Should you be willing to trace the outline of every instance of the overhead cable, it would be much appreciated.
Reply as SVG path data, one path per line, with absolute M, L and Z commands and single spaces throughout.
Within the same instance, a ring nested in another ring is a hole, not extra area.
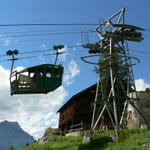
M 96 26 L 99 24 L 89 23 L 72 23 L 68 24 L 70 23 L 66 24 L 55 24 L 51 23 L 51 24 L 46 23 L 43 23 L 39 24 L 0 24 L 0 27 L 10 27 L 14 26 L 12 27 L 21 26 Z
M 65 34 L 78 34 L 82 32 L 58 32 L 56 33 L 48 33 L 34 34 L 30 34 L 16 35 L 1 35 L 0 38 L 4 38 L 15 37 L 20 37 L 33 36 L 39 36 L 52 35 Z
M 22 55 L 23 54 L 37 53 L 49 51 L 54 50 L 53 48 L 49 48 L 51 49 L 38 50 L 34 50 L 22 52 L 18 53 Z M 82 45 L 73 45 L 71 46 L 66 46 L 66 48 L 71 48 L 84 46 Z M 8 56 L 6 54 L 2 54 L 1 56 L 0 54 L 0 57 Z
M 43 30 L 33 30 L 23 31 L 9 32 L 5 32 L 0 34 L 12 34 L 25 33 L 30 33 L 43 32 L 50 32 L 50 31 L 54 32 L 58 31 L 56 32 L 63 31 L 82 31 L 80 32 L 85 31 L 92 31 L 93 33 L 93 30 L 87 28 L 85 29 L 81 28 L 83 29 L 79 28 L 69 28 L 65 29 L 64 28 L 60 29 L 57 29 L 53 30 L 55 29 L 49 30 L 51 29 Z
M 52 54 L 48 53 L 46 54 L 36 55 L 24 57 L 19 57 L 14 59 L 16 60 L 20 60 L 27 59 L 40 57 L 44 57 L 52 55 L 56 55 L 56 53 L 50 53 Z M 60 52 L 60 54 L 69 53 L 71 52 Z M 5 59 L 7 60 L 3 60 L 6 61 L 11 61 L 13 59 Z M 84 52 L 83 49 L 82 52 Z M 77 50 L 76 52 L 78 52 Z M 81 52 L 81 51 L 80 50 L 80 52 Z M 2 60 L 2 62 L 3 62 L 3 61 Z

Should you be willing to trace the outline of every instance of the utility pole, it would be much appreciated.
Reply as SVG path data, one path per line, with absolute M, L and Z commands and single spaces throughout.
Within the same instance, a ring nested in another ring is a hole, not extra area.
M 125 7 L 116 13 L 105 21 L 97 26 L 96 30 L 95 30 L 100 40 L 93 44 L 85 44 L 84 47 L 90 49 L 89 52 L 92 55 L 82 57 L 81 59 L 89 63 L 98 65 L 98 69 L 99 79 L 97 86 L 96 95 L 94 104 L 92 121 L 91 126 L 91 130 L 95 130 L 101 118 L 104 114 L 104 112 L 107 112 L 110 118 L 113 127 L 114 127 L 116 135 L 116 142 L 118 142 L 118 136 L 121 127 L 125 120 L 127 109 L 127 105 L 130 104 L 132 105 L 145 121 L 147 123 L 146 119 L 142 114 L 140 110 L 138 109 L 134 103 L 138 98 L 136 90 L 133 72 L 132 66 L 135 64 L 132 64 L 131 59 L 135 59 L 135 60 L 139 61 L 137 58 L 131 57 L 129 51 L 127 41 L 135 42 L 139 42 L 143 40 L 142 33 L 138 31 L 142 31 L 145 29 L 131 25 L 125 24 Z M 95 63 L 87 61 L 86 58 L 90 57 L 94 57 L 99 56 L 99 62 Z M 136 98 L 132 97 L 133 92 L 136 93 Z M 99 102 L 101 106 L 97 105 Z

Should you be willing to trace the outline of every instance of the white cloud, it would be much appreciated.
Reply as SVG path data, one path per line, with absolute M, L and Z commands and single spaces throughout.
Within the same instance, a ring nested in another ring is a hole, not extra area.
M 64 76 L 64 83 L 66 83 L 68 85 L 73 83 L 73 79 L 80 73 L 80 70 L 77 64 L 73 59 L 68 65 L 66 69 L 67 70 L 65 75 Z
M 47 49 L 47 45 L 46 44 L 42 44 L 42 48 Z
M 135 83 L 137 91 L 145 91 L 146 88 L 150 88 L 150 84 L 145 82 L 144 79 L 139 79 L 135 80 Z
M 11 121 L 17 121 L 23 129 L 36 138 L 40 137 L 44 134 L 44 130 L 48 127 L 57 127 L 58 121 L 58 114 L 56 114 L 56 112 L 61 106 L 63 102 L 65 97 L 67 96 L 67 92 L 62 86 L 53 92 L 50 93 L 46 95 L 18 95 L 10 96 L 9 77 L 9 70 L 7 70 L 1 66 L 0 67 L 0 77 L 1 81 L 0 88 L 0 121 L 6 120 Z M 21 67 L 17 68 L 20 70 Z
M 8 46 L 11 42 L 11 40 L 7 39 L 5 39 L 3 44 L 4 46 Z
M 15 39 L 14 38 L 14 42 L 19 42 L 21 40 Z
M 81 46 L 82 44 L 78 42 L 79 43 L 76 43 L 77 46 Z

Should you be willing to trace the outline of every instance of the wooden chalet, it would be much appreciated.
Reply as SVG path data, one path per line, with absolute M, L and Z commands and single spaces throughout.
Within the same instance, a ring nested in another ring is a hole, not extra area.
M 95 84 L 78 93 L 69 99 L 57 112 L 60 113 L 59 122 L 59 128 L 62 130 L 66 130 L 70 129 L 70 126 L 73 125 L 80 124 L 82 121 L 83 125 L 83 128 L 90 128 L 92 118 L 93 106 L 96 90 L 96 84 Z

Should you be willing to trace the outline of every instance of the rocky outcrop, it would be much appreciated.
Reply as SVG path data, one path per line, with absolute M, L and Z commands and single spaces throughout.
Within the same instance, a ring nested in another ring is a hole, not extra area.
M 46 129 L 46 130 L 44 134 L 44 138 L 45 137 L 49 135 L 60 135 L 60 130 L 57 128 L 50 128 Z
M 39 144 L 43 144 L 47 142 L 48 142 L 48 136 L 43 136 L 45 137 L 40 138 L 38 142 Z
M 52 141 L 50 142 L 55 141 L 56 141 L 58 137 L 56 136 L 52 136 L 55 135 L 60 135 L 61 132 L 60 131 L 58 128 L 47 128 L 45 132 L 43 137 L 41 137 L 38 141 L 39 144 L 43 144 L 49 141 Z

